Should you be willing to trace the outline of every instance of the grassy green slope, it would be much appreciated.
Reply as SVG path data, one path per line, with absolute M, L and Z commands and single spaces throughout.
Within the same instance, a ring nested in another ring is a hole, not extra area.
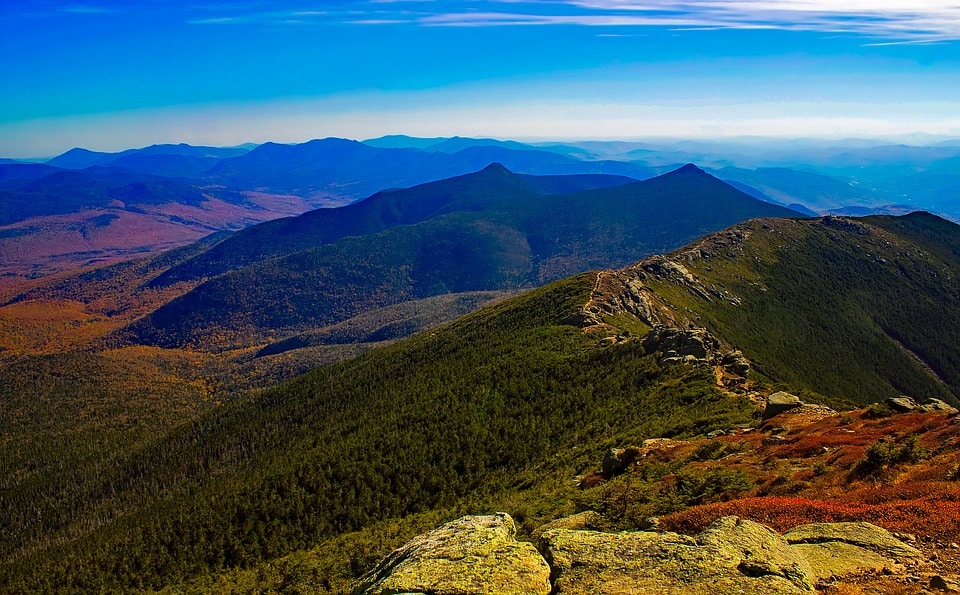
M 7 529 L 17 534 L 27 524 L 46 528 L 45 539 L 5 548 L 0 573 L 0 591 L 152 589 L 227 569 L 251 566 L 392 519 L 525 490 L 541 475 L 543 466 L 573 465 L 585 454 L 594 465 L 597 453 L 617 439 L 633 441 L 652 436 L 700 433 L 750 419 L 752 408 L 746 401 L 724 395 L 714 388 L 711 372 L 681 367 L 664 370 L 635 341 L 600 349 L 597 338 L 563 322 L 588 299 L 594 276 L 585 274 L 508 300 L 447 326 L 336 366 L 324 368 L 249 400 L 232 403 L 141 448 L 119 454 L 114 466 L 79 466 L 77 484 L 44 485 L 41 480 L 0 493 Z M 57 542 L 65 509 L 73 526 L 90 526 L 88 533 Z M 37 501 L 37 495 L 57 489 L 57 503 Z M 568 485 L 573 468 L 558 483 Z
M 651 278 L 650 285 L 678 308 L 695 311 L 703 324 L 743 350 L 765 376 L 835 397 L 866 403 L 903 393 L 918 397 L 954 398 L 960 394 L 960 356 L 955 348 L 960 342 L 960 250 L 960 227 L 925 213 L 896 218 L 882 217 L 859 220 L 832 218 L 809 220 L 757 220 L 736 227 L 747 236 L 742 242 L 710 240 L 673 254 L 672 258 L 687 267 L 704 285 L 740 298 L 738 303 L 713 297 L 709 301 L 675 284 Z

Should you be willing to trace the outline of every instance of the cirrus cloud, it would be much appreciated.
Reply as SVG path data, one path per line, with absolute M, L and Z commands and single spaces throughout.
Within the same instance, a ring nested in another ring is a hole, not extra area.
M 953 40 L 960 39 L 960 2 L 943 0 L 848 0 L 841 3 L 834 0 L 697 0 L 654 0 L 639 2 L 632 0 L 562 0 L 553 2 L 514 0 L 495 0 L 471 2 L 445 2 L 441 1 L 397 2 L 406 5 L 417 5 L 420 11 L 408 11 L 399 20 L 433 26 L 506 26 L 539 25 L 634 26 L 801 30 L 854 34 L 913 42 Z M 382 11 L 384 2 L 376 2 Z
M 189 20 L 194 24 L 258 23 L 273 24 L 295 21 L 302 24 L 338 22 L 360 25 L 389 25 L 408 24 L 437 27 L 487 27 L 520 26 L 664 27 L 689 29 L 769 29 L 858 35 L 880 40 L 884 43 L 925 43 L 960 39 L 960 2 L 951 0 L 762 0 L 570 0 L 338 0 L 323 3 L 322 10 L 305 10 L 302 4 L 288 10 L 273 8 L 266 12 L 219 14 Z

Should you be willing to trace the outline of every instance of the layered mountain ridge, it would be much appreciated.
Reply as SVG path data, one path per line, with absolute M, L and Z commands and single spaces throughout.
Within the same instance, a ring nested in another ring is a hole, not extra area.
M 385 191 L 342 209 L 313 211 L 297 218 L 274 221 L 239 232 L 205 252 L 168 270 L 150 283 L 153 288 L 211 277 L 187 294 L 131 326 L 132 341 L 167 346 L 209 343 L 210 330 L 235 329 L 236 340 L 259 342 L 267 335 L 284 334 L 337 323 L 368 310 L 442 294 L 527 288 L 596 267 L 625 265 L 639 254 L 665 251 L 705 233 L 753 216 L 801 216 L 791 211 L 753 199 L 691 165 L 646 181 L 565 194 L 544 194 L 541 189 L 552 180 L 516 175 L 497 163 L 479 172 L 405 190 Z M 588 182 L 575 176 L 575 185 Z
M 498 161 L 513 171 L 538 175 L 584 174 L 644 180 L 688 162 L 700 162 L 707 170 L 756 198 L 812 215 L 902 214 L 922 208 L 956 218 L 952 197 L 957 187 L 957 148 L 948 145 L 917 147 L 860 142 L 773 144 L 767 148 L 749 143 L 665 142 L 661 143 L 581 142 L 574 144 L 536 143 L 455 137 L 427 139 L 396 136 L 359 142 L 338 138 L 317 139 L 297 144 L 270 143 L 232 147 L 157 145 L 111 153 L 75 148 L 42 164 L 4 160 L 0 168 L 0 253 L 6 266 L 0 266 L 0 291 L 26 286 L 30 279 L 120 260 L 187 244 L 212 231 L 233 230 L 266 220 L 302 213 L 316 207 L 340 207 L 388 188 L 407 187 L 469 173 Z M 56 181 L 71 171 L 67 186 Z

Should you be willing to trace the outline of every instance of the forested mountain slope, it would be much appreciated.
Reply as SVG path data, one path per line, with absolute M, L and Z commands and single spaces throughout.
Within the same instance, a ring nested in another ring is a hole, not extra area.
M 538 194 L 537 179 L 516 175 L 495 164 L 478 173 L 404 190 L 379 193 L 364 201 L 337 210 L 317 210 L 294 219 L 279 220 L 247 229 L 159 276 L 151 286 L 214 277 L 131 326 L 123 340 L 164 346 L 249 344 L 336 323 L 371 309 L 442 294 L 530 287 L 593 268 L 623 266 L 640 256 L 669 250 L 711 231 L 756 216 L 798 216 L 793 211 L 756 200 L 691 165 L 647 181 L 566 194 Z
M 645 438 L 694 436 L 753 423 L 759 414 L 751 398 L 770 392 L 775 382 L 832 405 L 879 400 L 896 392 L 953 399 L 959 381 L 955 357 L 959 228 L 923 213 L 897 218 L 791 220 L 765 219 L 742 223 L 669 254 L 621 269 L 577 275 L 494 305 L 445 326 L 337 365 L 323 368 L 251 398 L 222 405 L 131 448 L 111 450 L 109 445 L 70 466 L 29 466 L 11 470 L 0 497 L 4 518 L 0 587 L 7 591 L 152 589 L 180 584 L 217 591 L 215 575 L 251 568 L 262 577 L 275 572 L 266 562 L 311 547 L 311 579 L 287 575 L 279 589 L 342 590 L 410 533 L 472 511 L 507 510 L 531 531 L 542 521 L 596 506 L 618 522 L 630 522 L 629 511 L 674 512 L 753 489 L 750 477 L 741 467 L 646 467 L 636 492 L 625 482 L 580 492 L 570 478 L 592 472 L 609 446 L 641 443 Z M 721 459 L 706 450 L 683 463 Z

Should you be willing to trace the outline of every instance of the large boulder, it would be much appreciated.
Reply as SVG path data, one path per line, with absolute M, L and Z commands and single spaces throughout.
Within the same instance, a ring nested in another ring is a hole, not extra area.
M 545 532 L 541 538 L 541 547 L 554 572 L 554 593 L 562 595 L 658 593 L 672 595 L 723 595 L 728 593 L 787 594 L 814 592 L 812 571 L 806 561 L 775 532 L 759 524 L 734 517 L 726 517 L 714 523 L 697 538 L 672 533 L 628 532 L 616 534 L 558 529 Z
M 834 523 L 815 523 L 794 527 L 782 535 L 789 544 L 812 544 L 830 542 L 842 542 L 873 551 L 886 557 L 895 559 L 908 558 L 917 558 L 922 556 L 920 551 L 896 538 L 887 530 L 867 522 L 838 522 Z
M 920 404 L 919 409 L 924 412 L 941 412 L 950 415 L 958 413 L 958 409 L 939 399 L 933 398 L 928 398 Z
M 882 528 L 865 522 L 842 522 L 838 523 L 815 523 L 796 527 L 786 532 L 783 536 L 788 543 L 808 560 L 817 580 L 840 578 L 869 571 L 877 572 L 892 568 L 904 559 L 916 559 L 922 556 L 920 551 L 904 543 Z
M 884 400 L 884 403 L 892 410 L 897 413 L 903 413 L 920 412 L 927 413 L 940 412 L 948 415 L 958 413 L 957 409 L 942 400 L 934 398 L 929 398 L 920 403 L 911 397 L 902 395 L 897 397 L 891 397 Z
M 607 523 L 600 514 L 594 511 L 585 511 L 569 516 L 554 520 L 543 525 L 534 531 L 533 537 L 538 538 L 544 533 L 555 529 L 576 530 L 601 530 Z
M 885 399 L 884 403 L 889 406 L 889 408 L 898 413 L 907 413 L 917 411 L 920 405 L 911 397 L 901 395 L 897 397 L 892 397 Z
M 515 540 L 515 526 L 511 517 L 505 513 L 485 516 L 467 516 L 446 524 L 428 533 L 416 537 L 392 553 L 361 580 L 354 593 L 366 595 L 392 595 L 400 593 L 412 595 L 547 595 L 551 591 L 549 567 L 533 545 Z
M 766 404 L 761 419 L 766 420 L 785 412 L 797 408 L 801 407 L 805 404 L 796 396 L 783 391 L 779 391 L 768 396 L 766 400 Z

